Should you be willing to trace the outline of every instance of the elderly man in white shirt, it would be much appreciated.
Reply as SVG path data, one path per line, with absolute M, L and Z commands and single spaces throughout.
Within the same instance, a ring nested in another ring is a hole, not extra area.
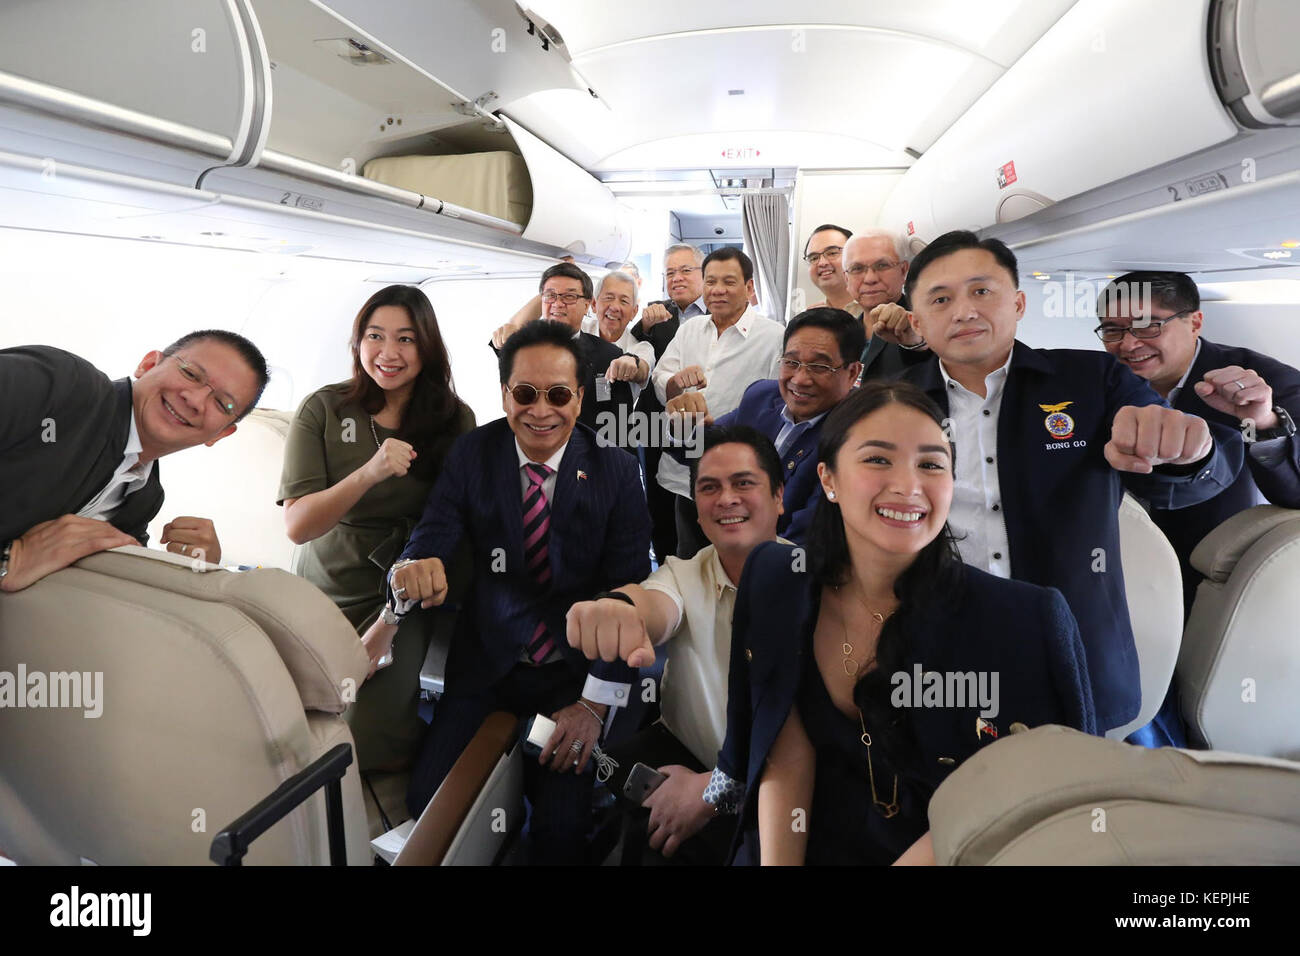
M 698 416 L 707 422 L 736 408 L 749 385 L 758 380 L 776 378 L 782 353 L 783 325 L 748 308 L 753 286 L 753 266 L 749 257 L 735 247 L 722 247 L 704 259 L 705 300 L 710 312 L 683 323 L 661 358 L 652 377 L 654 388 L 670 414 Z M 690 558 L 708 543 L 697 521 L 687 466 L 665 454 L 660 460 L 657 478 L 660 485 L 676 495 L 677 557 Z
M 671 857 L 685 844 L 691 862 L 720 864 L 726 856 L 732 827 L 725 821 L 708 825 L 722 815 L 708 793 L 720 790 L 714 763 L 726 734 L 727 682 L 736 591 L 747 557 L 760 542 L 776 539 L 776 525 L 782 510 L 781 462 L 770 439 L 746 425 L 706 430 L 703 455 L 694 462 L 693 485 L 699 519 L 710 544 L 688 560 L 671 557 L 643 583 L 625 586 L 591 601 L 576 603 L 568 613 L 568 641 L 592 660 L 622 658 L 636 668 L 654 663 L 654 647 L 670 643 L 670 659 L 660 690 L 661 720 L 610 752 L 620 765 L 610 782 L 612 793 L 622 794 L 622 785 L 635 762 L 655 767 L 665 779 L 641 804 L 649 810 L 649 847 Z

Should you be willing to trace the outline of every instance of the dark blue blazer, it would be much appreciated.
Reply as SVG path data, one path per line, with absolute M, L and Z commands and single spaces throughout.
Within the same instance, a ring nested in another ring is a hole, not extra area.
M 822 492 L 817 473 L 817 448 L 824 417 L 800 436 L 782 455 L 784 512 L 778 520 L 777 533 L 790 541 L 802 544 Z M 718 426 L 745 425 L 754 428 L 775 442 L 785 422 L 780 415 L 785 406 L 777 380 L 760 380 L 747 388 L 738 407 L 715 421 Z
M 130 379 L 113 381 L 89 362 L 67 351 L 47 346 L 26 346 L 0 350 L 0 543 L 22 535 L 37 524 L 68 514 L 76 514 L 106 486 L 123 459 L 133 414 L 133 393 Z M 108 520 L 111 525 L 147 544 L 147 526 L 160 510 L 165 498 L 157 461 L 143 487 L 128 496 Z
M 1098 733 L 1084 645 L 1074 618 L 1059 591 L 1006 580 L 962 564 L 955 589 L 919 612 L 906 657 L 906 673 L 919 663 L 925 672 L 997 672 L 999 713 L 989 719 L 1002 737 L 1015 721 L 1026 725 L 1061 724 L 1089 733 Z M 731 648 L 726 736 L 717 767 L 734 779 L 746 781 L 747 789 L 740 816 L 739 834 L 755 832 L 759 788 L 766 759 L 797 698 L 805 667 L 816 667 L 811 643 L 820 601 L 820 588 L 812 574 L 795 568 L 791 547 L 774 541 L 758 545 L 748 558 L 737 593 Z M 913 781 L 932 792 L 956 766 L 994 739 L 976 732 L 979 707 L 915 708 L 907 713 L 918 750 L 910 764 Z
M 1011 548 L 1011 577 L 1061 591 L 1077 620 L 1087 651 L 1098 726 L 1102 731 L 1128 723 L 1138 714 L 1141 703 L 1138 663 L 1129 619 L 1120 556 L 1118 510 L 1125 488 L 1157 508 L 1179 508 L 1207 500 L 1232 485 L 1241 469 L 1244 450 L 1238 430 L 1210 423 L 1216 448 L 1201 468 L 1160 466 L 1148 475 L 1116 472 L 1103 457 L 1114 417 L 1121 407 L 1165 404 L 1150 385 L 1104 351 L 1037 350 L 1016 341 L 1003 394 L 997 428 L 997 465 L 1003 515 Z M 919 385 L 948 413 L 948 395 L 936 356 L 906 371 L 901 378 Z M 1063 404 L 1073 426 L 1068 438 L 1048 431 L 1044 406 Z M 959 470 L 964 449 L 957 443 L 955 452 Z
M 1293 436 L 1282 440 L 1282 454 L 1276 465 L 1266 465 L 1249 453 L 1245 455 L 1245 466 L 1231 486 L 1210 500 L 1175 511 L 1153 511 L 1153 520 L 1167 536 L 1178 555 L 1183 569 L 1186 601 L 1189 605 L 1201 576 L 1190 567 L 1190 554 L 1202 538 L 1229 517 L 1258 503 L 1261 497 L 1278 506 L 1300 509 L 1300 440 Z M 1235 365 L 1257 372 L 1273 388 L 1274 404 L 1286 408 L 1293 418 L 1300 422 L 1300 371 L 1253 350 L 1221 346 L 1202 338 L 1200 350 L 1183 387 L 1172 404 L 1175 408 L 1235 430 L 1240 428 L 1237 417 L 1210 408 L 1192 388 L 1207 372 Z
M 650 523 L 641 492 L 636 458 L 618 448 L 600 447 L 593 432 L 576 424 L 559 468 L 553 497 L 548 552 L 553 579 L 544 590 L 534 583 L 524 564 L 520 467 L 513 433 L 504 417 L 462 435 L 453 446 L 401 558 L 439 557 L 448 565 L 464 539 L 472 553 L 470 590 L 458 619 L 448 662 L 448 690 L 469 693 L 491 687 L 517 663 L 540 618 L 546 621 L 575 674 L 587 671 L 605 681 L 630 682 L 635 672 L 622 663 L 589 662 L 566 642 L 565 616 L 573 602 L 590 599 L 597 592 L 644 580 L 649 574 Z

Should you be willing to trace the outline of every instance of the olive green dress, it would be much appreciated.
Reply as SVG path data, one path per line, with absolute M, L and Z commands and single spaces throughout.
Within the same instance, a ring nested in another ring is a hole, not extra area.
M 361 635 L 377 617 L 384 604 L 386 571 L 397 559 L 420 516 L 442 462 L 455 439 L 475 426 L 474 413 L 462 403 L 455 428 L 427 445 L 420 455 L 433 457 L 432 478 L 422 479 L 412 473 L 387 479 L 369 489 L 332 529 L 296 550 L 292 569 L 330 597 Z M 323 387 L 305 399 L 293 420 L 286 444 L 278 503 L 326 490 L 366 464 L 383 441 L 397 433 L 375 423 L 359 406 L 342 404 L 348 385 L 342 383 Z M 433 614 L 409 615 L 394 639 L 394 663 L 366 681 L 345 716 L 352 728 L 360 769 L 398 769 L 412 760 L 425 728 L 418 715 L 418 676 L 426 651 Z

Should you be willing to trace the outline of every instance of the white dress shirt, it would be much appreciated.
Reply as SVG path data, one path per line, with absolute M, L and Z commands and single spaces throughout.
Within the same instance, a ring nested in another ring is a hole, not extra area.
M 704 397 L 711 417 L 715 420 L 738 406 L 745 390 L 755 381 L 776 378 L 782 353 L 783 325 L 747 307 L 738 320 L 719 335 L 711 314 L 700 315 L 682 323 L 661 358 L 652 378 L 657 396 L 662 403 L 667 404 L 666 388 L 669 380 L 684 368 L 694 365 L 702 367 L 707 385 L 699 390 Z M 663 455 L 658 470 L 658 481 L 666 490 L 691 499 L 689 468 L 669 455 Z
M 964 562 L 1003 578 L 1010 578 L 1011 562 L 999 482 L 997 431 L 1000 408 L 1011 359 L 1009 355 L 1006 364 L 985 377 L 986 397 L 981 398 L 950 377 L 941 359 L 938 364 L 948 389 L 949 411 L 956 454 L 953 497 L 948 520 Z
M 123 459 L 104 488 L 78 512 L 78 516 L 107 521 L 124 502 L 127 496 L 143 488 L 151 475 L 154 465 L 153 460 L 141 466 L 138 459 L 142 448 L 133 411 L 131 418 Z

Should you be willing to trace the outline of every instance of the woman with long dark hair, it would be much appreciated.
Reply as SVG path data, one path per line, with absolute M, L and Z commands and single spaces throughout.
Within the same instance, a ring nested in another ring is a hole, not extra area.
M 301 403 L 288 437 L 278 499 L 284 507 L 288 536 L 300 546 L 292 569 L 315 584 L 336 603 L 361 635 L 377 672 L 366 682 L 349 714 L 362 769 L 400 766 L 412 757 L 423 726 L 417 714 L 418 674 L 427 642 L 425 615 L 414 615 L 402 629 L 377 621 L 385 601 L 385 576 L 418 519 L 452 442 L 475 425 L 473 413 L 455 394 L 448 355 L 432 306 L 421 289 L 395 284 L 374 293 L 357 314 L 351 333 L 353 371 L 350 380 L 321 388 Z
M 930 795 L 955 766 L 1014 727 L 1058 723 L 1095 733 L 1092 697 L 1078 627 L 1059 591 L 998 578 L 962 564 L 945 522 L 953 492 L 953 447 L 945 436 L 940 411 L 924 393 L 906 383 L 872 383 L 849 395 L 826 419 L 819 447 L 819 474 L 825 496 L 813 521 L 806 551 L 777 543 L 761 544 L 750 557 L 739 588 L 733 630 L 727 738 L 718 767 L 729 778 L 747 783 L 741 803 L 741 862 L 850 864 L 931 859 L 926 811 Z

